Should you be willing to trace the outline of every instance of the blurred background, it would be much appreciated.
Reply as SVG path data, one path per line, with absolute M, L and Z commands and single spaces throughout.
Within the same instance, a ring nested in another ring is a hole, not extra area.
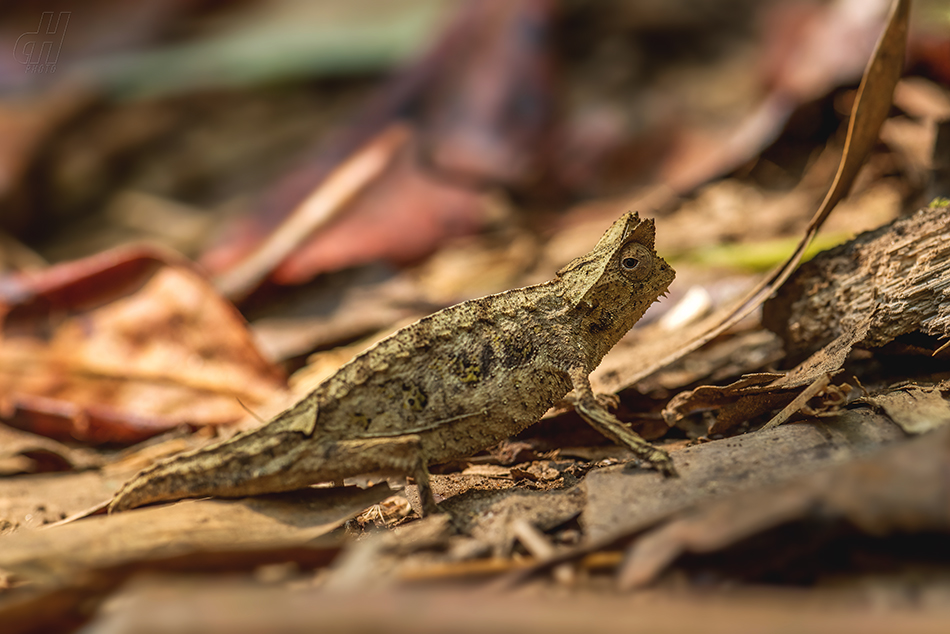
M 698 350 L 647 376 L 642 369 L 679 346 L 792 252 L 836 175 L 856 91 L 892 3 L 882 0 L 139 0 L 10 0 L 0 3 L 0 622 L 3 632 L 68 631 L 93 618 L 118 618 L 126 626 L 91 631 L 266 631 L 289 619 L 350 632 L 357 621 L 374 630 L 493 631 L 512 614 L 509 629 L 568 628 L 592 618 L 665 625 L 667 630 L 762 631 L 762 616 L 779 607 L 780 622 L 801 624 L 806 589 L 846 592 L 832 597 L 846 616 L 783 631 L 913 631 L 885 608 L 939 606 L 945 632 L 950 583 L 946 558 L 948 429 L 915 442 L 893 442 L 950 420 L 944 329 L 888 349 L 861 349 L 802 384 L 774 387 L 806 352 L 818 358 L 833 344 L 790 350 L 782 337 L 805 321 L 832 341 L 851 315 L 786 307 L 846 279 L 843 297 L 879 297 L 874 283 L 839 273 L 853 262 L 831 258 L 827 278 L 808 278 L 772 311 L 774 333 L 755 312 Z M 589 250 L 613 221 L 628 210 L 656 220 L 657 250 L 678 272 L 672 288 L 591 375 L 595 390 L 618 395 L 617 418 L 676 454 L 683 478 L 662 480 L 566 410 L 554 410 L 525 432 L 465 461 L 433 466 L 432 485 L 451 513 L 415 522 L 408 488 L 316 488 L 286 497 L 195 501 L 49 526 L 98 511 L 126 480 L 151 463 L 258 424 L 295 402 L 359 352 L 405 324 L 459 301 L 547 280 L 565 263 Z M 890 112 L 848 196 L 837 205 L 807 255 L 912 213 L 939 196 L 930 217 L 945 223 L 950 194 L 950 7 L 946 0 L 916 0 L 912 5 L 906 61 Z M 515 594 L 470 593 L 476 582 L 591 543 L 598 553 L 552 571 L 554 601 L 541 606 Z M 906 281 L 914 300 L 946 308 L 946 283 L 912 270 L 945 275 L 945 261 L 931 249 L 892 261 L 887 245 L 888 294 Z M 404 581 L 439 590 L 459 580 L 457 598 L 372 599 L 363 592 Z M 675 563 L 662 585 L 606 603 L 587 603 L 603 590 L 647 584 Z M 118 588 L 131 574 L 147 569 L 199 573 L 144 585 Z M 915 330 L 932 327 L 931 314 L 891 297 Z M 809 418 L 771 430 L 757 427 L 796 404 Z M 746 590 L 758 588 L 718 612 L 709 590 Z M 655 564 L 649 576 L 628 575 L 632 554 Z M 762 603 L 767 583 L 790 591 L 775 604 Z M 630 552 L 603 536 L 636 540 Z M 356 590 L 348 600 L 321 588 Z M 947 243 L 938 229 L 926 245 Z

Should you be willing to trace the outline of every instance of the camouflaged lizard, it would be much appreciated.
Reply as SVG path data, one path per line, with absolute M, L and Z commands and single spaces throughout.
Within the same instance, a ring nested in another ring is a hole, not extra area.
M 469 456 L 527 428 L 564 396 L 590 425 L 665 474 L 676 474 L 669 456 L 640 438 L 610 413 L 592 391 L 588 374 L 670 285 L 676 273 L 654 250 L 655 229 L 652 220 L 640 221 L 637 214 L 626 214 L 612 225 L 591 252 L 568 263 L 552 281 L 464 302 L 433 314 L 403 328 L 354 358 L 298 403 L 261 427 L 207 447 L 175 456 L 142 471 L 122 487 L 110 505 L 110 511 L 120 511 L 153 502 L 208 496 L 235 497 L 290 490 L 367 473 L 386 472 L 412 476 L 418 486 L 424 513 L 437 511 L 426 466 Z

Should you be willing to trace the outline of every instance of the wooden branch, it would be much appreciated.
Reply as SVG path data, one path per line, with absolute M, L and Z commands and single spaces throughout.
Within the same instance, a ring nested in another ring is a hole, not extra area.
M 870 317 L 871 325 L 860 343 L 861 347 L 880 347 L 905 334 L 918 331 L 942 338 L 950 337 L 950 206 L 944 202 L 921 210 L 912 216 L 899 219 L 881 228 L 862 234 L 848 243 L 822 253 L 801 267 L 777 294 L 764 305 L 763 324 L 784 339 L 787 354 L 794 360 L 807 356 Z

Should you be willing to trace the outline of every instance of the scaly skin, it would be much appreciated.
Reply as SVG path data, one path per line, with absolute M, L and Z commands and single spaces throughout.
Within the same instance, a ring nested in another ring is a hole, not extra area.
M 665 474 L 675 474 L 669 455 L 645 442 L 602 407 L 591 390 L 588 375 L 674 279 L 674 270 L 654 252 L 654 224 L 628 213 L 614 223 L 591 252 L 569 263 L 549 282 L 472 300 L 444 309 L 398 331 L 353 359 L 297 404 L 259 428 L 205 448 L 176 456 L 145 469 L 122 487 L 109 507 L 116 512 L 154 502 L 206 496 L 235 497 L 296 489 L 316 483 L 379 471 L 413 475 L 418 483 L 425 513 L 437 511 L 428 483 L 427 465 L 471 455 L 525 429 L 568 393 L 579 414 L 601 433 L 625 446 Z

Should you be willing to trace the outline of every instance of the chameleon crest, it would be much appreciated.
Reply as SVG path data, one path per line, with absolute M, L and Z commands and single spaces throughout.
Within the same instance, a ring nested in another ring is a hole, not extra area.
M 671 284 L 675 272 L 654 250 L 655 225 L 630 212 L 616 221 L 592 250 L 561 269 L 551 281 L 464 302 L 432 314 L 382 340 L 346 364 L 302 400 L 261 427 L 199 450 L 185 453 L 149 467 L 124 485 L 109 507 L 114 512 L 157 501 L 212 495 L 233 497 L 288 490 L 373 472 L 393 472 L 412 476 L 418 486 L 424 512 L 438 511 L 429 483 L 427 465 L 467 457 L 533 425 L 553 404 L 567 397 L 584 420 L 664 474 L 676 473 L 669 455 L 647 443 L 614 417 L 593 394 L 588 376 L 606 354 Z

